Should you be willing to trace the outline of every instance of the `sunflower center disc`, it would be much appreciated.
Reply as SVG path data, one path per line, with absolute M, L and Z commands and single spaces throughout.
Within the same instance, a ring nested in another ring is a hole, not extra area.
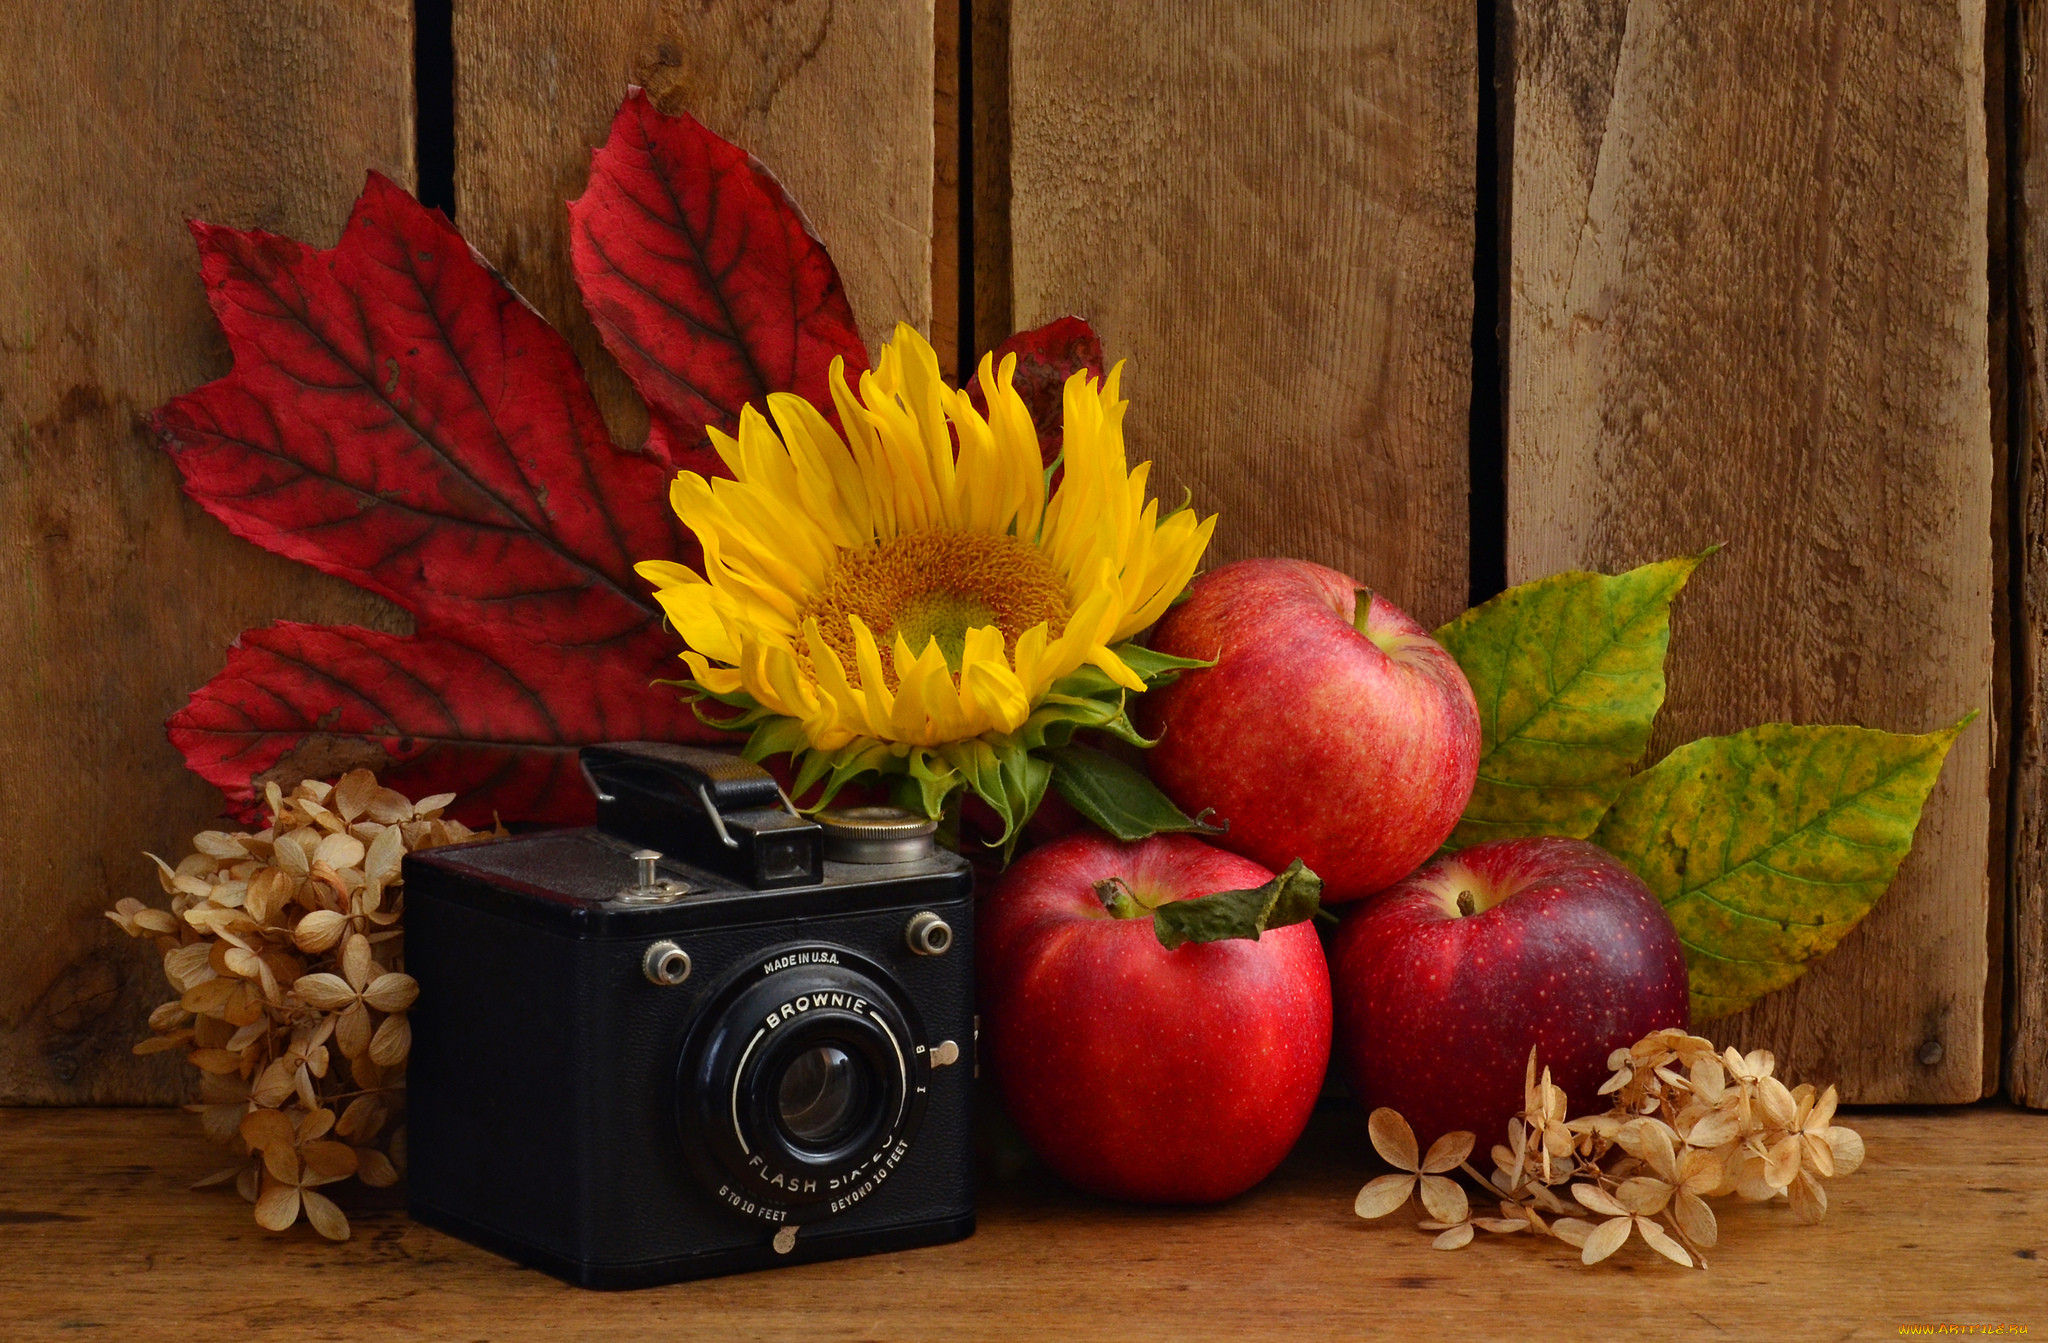
M 1039 548 L 1014 536 L 959 532 L 933 532 L 900 537 L 872 546 L 841 551 L 824 587 L 799 613 L 799 619 L 817 617 L 822 638 L 833 647 L 851 674 L 857 662 L 849 617 L 858 617 L 876 637 L 890 682 L 896 681 L 888 651 L 899 633 L 916 653 L 936 639 L 950 669 L 959 671 L 968 630 L 992 625 L 1002 633 L 1006 653 L 1013 653 L 1017 636 L 1043 622 L 1055 638 L 1063 631 L 1069 612 L 1064 584 Z

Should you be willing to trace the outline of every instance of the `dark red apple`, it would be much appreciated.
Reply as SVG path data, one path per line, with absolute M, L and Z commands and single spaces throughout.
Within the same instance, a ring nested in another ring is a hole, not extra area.
M 1481 738 L 1473 692 L 1457 663 L 1419 624 L 1382 597 L 1373 597 L 1362 621 L 1355 608 L 1361 584 L 1336 571 L 1296 559 L 1253 559 L 1229 564 L 1194 581 L 1191 597 L 1167 613 L 1150 640 L 1155 650 L 1217 663 L 1137 698 L 1142 725 L 1160 743 L 1148 754 L 1148 770 L 1168 795 L 1191 815 L 1209 807 L 1230 826 L 1217 842 L 1275 869 L 1298 856 L 1323 879 L 1326 905 L 1357 899 L 1397 882 L 1437 850 L 1455 827 L 1475 784 Z
M 1448 1130 L 1471 1130 L 1482 1145 L 1504 1141 L 1506 1120 L 1523 1107 L 1524 1068 L 1532 1044 L 1576 1114 L 1596 1108 L 1609 1054 L 1660 1028 L 1690 1028 L 1687 974 L 1681 946 L 1670 920 L 1646 885 L 1606 851 L 1587 842 L 1556 837 L 1490 841 L 1442 858 L 1346 914 L 1330 949 L 1340 1059 L 1363 1105 L 1398 1110 L 1425 1144 Z
M 1229 1198 L 1263 1179 L 1287 1155 L 1307 1123 L 1328 1066 L 1331 1025 L 1330 976 L 1315 932 L 1308 921 L 1268 930 L 1258 938 L 1162 946 L 1149 917 L 1114 918 L 1096 886 L 1118 878 L 1142 905 L 1262 886 L 1274 875 L 1256 864 L 1187 836 L 1159 836 L 1130 845 L 1092 834 L 1075 834 L 1030 851 L 982 897 L 976 917 L 984 1056 L 1006 1106 L 1030 1146 L 1060 1177 L 1089 1192 L 1146 1202 L 1197 1203 Z

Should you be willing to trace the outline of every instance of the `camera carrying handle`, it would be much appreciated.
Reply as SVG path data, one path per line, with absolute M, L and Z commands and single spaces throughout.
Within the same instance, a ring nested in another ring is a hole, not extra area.
M 694 866 L 719 872 L 756 889 L 780 889 L 822 881 L 822 836 L 818 826 L 800 816 L 767 770 L 732 753 L 680 744 L 642 741 L 586 746 L 579 753 L 579 764 L 597 800 L 599 828 L 610 834 L 673 855 Z

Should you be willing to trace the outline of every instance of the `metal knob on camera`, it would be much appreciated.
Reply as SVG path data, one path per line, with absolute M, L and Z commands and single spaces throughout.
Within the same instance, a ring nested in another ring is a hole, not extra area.
M 658 986 L 671 987 L 679 985 L 689 978 L 693 967 L 690 956 L 673 941 L 664 939 L 651 944 L 643 954 L 642 969 L 647 979 Z
M 905 941 L 914 953 L 924 956 L 937 956 L 945 954 L 953 945 L 953 934 L 949 925 L 937 914 L 928 910 L 919 912 L 912 917 L 905 929 Z
M 824 856 L 831 861 L 862 865 L 893 865 L 919 862 L 934 856 L 936 822 L 925 816 L 893 806 L 865 806 L 822 811 L 814 817 L 824 833 Z

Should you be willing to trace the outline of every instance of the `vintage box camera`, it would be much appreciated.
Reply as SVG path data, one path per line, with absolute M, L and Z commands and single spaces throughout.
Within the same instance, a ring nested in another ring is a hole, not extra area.
M 409 1077 L 410 1212 L 419 1220 L 585 1287 L 628 1287 L 951 1241 L 972 1233 L 971 1102 L 974 1040 L 971 869 L 960 856 L 935 848 L 929 820 L 884 807 L 800 817 L 766 772 L 729 754 L 666 743 L 586 747 L 580 761 L 598 799 L 598 825 L 427 851 L 406 858 L 407 967 L 419 982 Z

